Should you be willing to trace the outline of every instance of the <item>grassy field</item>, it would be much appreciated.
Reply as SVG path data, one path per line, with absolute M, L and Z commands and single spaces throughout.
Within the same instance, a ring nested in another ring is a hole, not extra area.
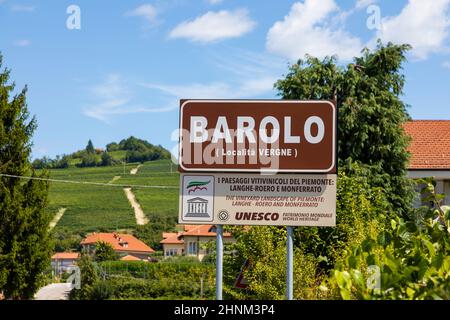
M 68 208 L 56 226 L 56 230 L 61 229 L 75 233 L 83 233 L 97 231 L 132 229 L 136 227 L 134 213 L 128 202 L 121 187 L 98 186 L 52 182 L 50 189 L 50 204 L 48 209 L 54 214 L 62 207 Z M 179 176 L 176 170 L 176 166 L 172 165 L 172 174 L 170 161 L 165 160 L 144 163 L 136 175 L 131 175 L 130 170 L 138 164 L 126 164 L 125 169 L 122 165 L 107 167 L 83 168 L 75 168 L 51 170 L 50 174 L 52 179 L 107 183 L 123 185 L 156 185 L 177 187 L 179 182 Z M 133 188 L 136 197 L 150 221 L 165 216 L 176 217 L 178 212 L 178 189 L 163 189 Z M 113 181 L 114 177 L 121 176 Z

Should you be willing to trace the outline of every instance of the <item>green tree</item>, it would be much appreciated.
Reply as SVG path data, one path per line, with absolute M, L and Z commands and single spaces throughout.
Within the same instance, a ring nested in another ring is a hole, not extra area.
M 95 152 L 95 149 L 91 140 L 89 140 L 87 145 L 85 149 L 87 153 L 92 154 L 96 153 Z
M 97 160 L 95 154 L 91 153 L 84 153 L 81 158 L 81 163 L 77 166 L 82 167 L 95 167 L 97 164 Z
M 106 150 L 109 152 L 117 151 L 119 150 L 119 146 L 116 142 L 112 142 L 106 145 Z
M 298 262 L 293 275 L 309 288 L 294 288 L 296 298 L 315 298 L 330 297 L 320 289 L 320 284 L 353 246 L 360 246 L 366 237 L 375 237 L 391 218 L 398 216 L 409 217 L 414 193 L 406 174 L 408 159 L 407 147 L 408 141 L 401 126 L 409 117 L 406 111 L 406 106 L 400 99 L 404 84 L 404 78 L 401 71 L 409 45 L 379 44 L 375 51 L 366 50 L 350 64 L 346 66 L 338 65 L 334 56 L 320 60 L 309 56 L 290 67 L 287 75 L 274 85 L 283 99 L 319 100 L 335 100 L 338 108 L 339 130 L 338 136 L 339 160 L 339 170 L 337 190 L 337 225 L 333 228 L 295 228 L 295 258 Z M 233 261 L 248 259 L 252 265 L 246 275 L 250 287 L 243 297 L 279 299 L 286 285 L 270 275 L 281 273 L 285 247 L 285 228 L 261 227 L 257 232 L 236 230 L 235 234 L 237 241 Z M 239 270 L 234 263 L 225 264 L 225 270 L 235 277 Z M 241 299 L 243 294 L 227 287 L 229 295 Z
M 405 103 L 401 100 L 405 79 L 401 72 L 406 52 L 410 49 L 410 45 L 395 45 L 390 43 L 385 46 L 379 42 L 376 51 L 364 50 L 361 57 L 355 57 L 353 62 L 344 67 L 337 64 L 335 57 L 328 57 L 322 60 L 309 56 L 291 66 L 286 77 L 274 85 L 283 99 L 301 99 L 336 100 L 338 109 L 339 131 L 338 137 L 339 167 L 351 167 L 351 163 L 356 161 L 364 165 L 371 176 L 372 185 L 383 188 L 395 211 L 404 216 L 409 210 L 413 197 L 412 189 L 406 175 L 408 160 L 407 146 L 409 142 L 403 131 L 402 124 L 409 119 Z
M 99 262 L 104 261 L 112 261 L 117 259 L 118 257 L 117 253 L 116 253 L 111 245 L 111 244 L 101 241 L 100 241 L 96 243 L 95 252 L 95 261 Z
M 51 243 L 48 228 L 50 220 L 50 215 L 44 211 L 47 204 L 48 182 L 36 180 L 23 180 L 10 177 L 0 176 L 0 292 L 2 291 L 7 299 L 31 299 L 44 281 L 43 271 L 50 265 Z M 15 86 L 9 82 L 10 70 L 5 69 L 0 71 L 0 174 L 39 177 L 45 177 L 45 174 L 38 176 L 30 164 L 31 145 L 31 137 L 36 128 L 36 120 L 33 116 L 30 120 L 26 100 L 26 87 L 19 93 L 11 96 Z M 0 55 L 0 70 L 2 67 L 2 59 Z
M 77 263 L 77 264 L 80 269 L 81 281 L 81 288 L 72 290 L 69 296 L 71 300 L 80 300 L 89 299 L 92 291 L 95 284 L 99 279 L 96 268 L 90 256 L 86 254 L 82 254 L 80 258 Z
M 111 155 L 107 152 L 103 152 L 101 158 L 101 165 L 104 166 L 109 166 L 113 164 L 113 159 Z

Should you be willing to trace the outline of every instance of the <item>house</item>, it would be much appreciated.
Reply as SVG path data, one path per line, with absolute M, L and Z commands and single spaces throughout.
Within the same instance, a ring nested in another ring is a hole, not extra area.
M 406 134 L 410 136 L 412 140 L 409 149 L 411 156 L 408 172 L 409 177 L 413 179 L 429 177 L 434 177 L 436 181 L 436 193 L 446 194 L 446 198 L 443 200 L 443 204 L 450 205 L 450 120 L 414 120 L 406 123 L 404 127 Z
M 195 256 L 201 261 L 209 252 L 204 248 L 206 243 L 216 240 L 216 230 L 214 225 L 183 225 L 183 231 L 175 233 L 163 233 L 163 240 L 159 242 L 163 245 L 164 256 L 165 258 L 178 255 Z M 234 242 L 234 239 L 230 233 L 224 232 L 223 237 L 224 242 Z
M 51 258 L 51 262 L 52 270 L 54 270 L 56 274 L 60 274 L 65 272 L 72 268 L 76 265 L 77 261 L 80 257 L 80 254 L 76 252 L 61 252 L 59 253 L 55 253 Z
M 129 261 L 133 259 L 136 260 L 142 260 L 146 261 L 150 260 L 150 255 L 155 251 L 140 240 L 129 234 L 109 233 L 90 233 L 85 239 L 80 242 L 84 250 L 88 253 L 94 253 L 96 244 L 98 242 L 105 242 L 111 245 L 114 250 L 122 259 Z

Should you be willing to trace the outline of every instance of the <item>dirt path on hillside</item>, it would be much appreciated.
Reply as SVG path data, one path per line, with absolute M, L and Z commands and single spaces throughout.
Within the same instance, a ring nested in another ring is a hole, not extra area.
M 145 215 L 140 205 L 137 201 L 135 196 L 131 190 L 131 188 L 124 188 L 124 191 L 126 196 L 135 212 L 136 222 L 139 225 L 144 225 L 148 223 L 149 221 L 147 217 Z
M 65 212 L 68 209 L 66 208 L 60 208 L 56 214 L 55 215 L 52 221 L 51 221 L 49 225 L 49 229 L 52 230 L 56 225 L 62 217 Z
M 139 169 L 142 165 L 142 164 L 138 165 L 137 167 L 130 170 L 130 174 L 133 175 L 137 174 L 137 173 Z
M 107 183 L 109 184 L 113 183 L 121 178 L 121 176 L 115 176 Z

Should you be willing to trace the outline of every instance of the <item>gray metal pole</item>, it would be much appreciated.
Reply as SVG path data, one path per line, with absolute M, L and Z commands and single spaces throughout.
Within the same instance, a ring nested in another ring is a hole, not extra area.
M 217 230 L 216 247 L 216 300 L 222 300 L 222 291 L 223 269 L 223 226 L 221 225 L 217 225 L 216 232 Z
M 289 226 L 287 226 L 287 258 L 286 279 L 286 296 L 287 300 L 293 300 L 293 227 Z

